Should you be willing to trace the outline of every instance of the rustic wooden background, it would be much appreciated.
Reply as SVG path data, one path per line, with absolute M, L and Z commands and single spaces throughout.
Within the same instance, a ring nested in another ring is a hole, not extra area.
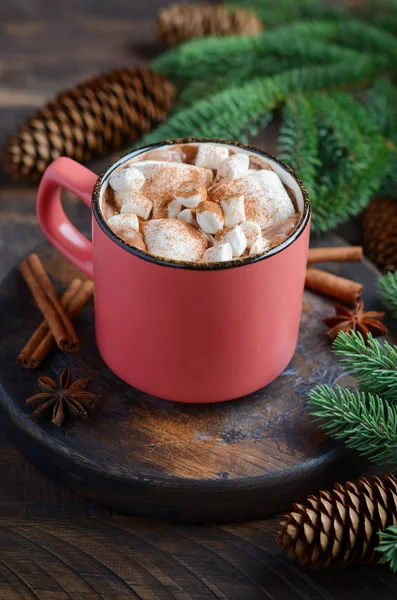
M 279 552 L 273 540 L 277 519 L 229 526 L 174 526 L 141 519 L 114 516 L 105 508 L 79 498 L 59 487 L 40 473 L 14 449 L 5 432 L 0 429 L 0 599 L 38 598 L 48 600 L 69 598 L 80 599 L 172 598 L 225 599 L 246 600 L 261 598 L 277 600 L 341 600 L 354 598 L 385 600 L 397 598 L 396 579 L 386 568 L 353 568 L 343 571 L 312 572 L 290 563 Z M 163 49 L 154 37 L 153 18 L 159 8 L 169 3 L 165 0 L 0 0 L 0 144 L 18 123 L 60 89 L 110 68 L 146 64 Z M 2 169 L 0 175 L 0 278 L 22 257 L 43 239 L 35 217 L 35 185 L 13 183 Z M 77 226 L 87 229 L 89 225 L 88 209 L 70 197 L 67 210 Z M 274 138 L 270 132 L 261 138 L 262 147 L 274 150 Z

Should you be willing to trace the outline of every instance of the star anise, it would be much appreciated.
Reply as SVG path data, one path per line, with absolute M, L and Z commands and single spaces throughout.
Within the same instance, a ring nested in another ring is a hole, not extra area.
M 88 414 L 87 409 L 91 409 L 95 404 L 99 396 L 86 390 L 91 377 L 82 378 L 72 383 L 72 379 L 70 369 L 65 369 L 61 374 L 59 380 L 59 385 L 49 377 L 40 377 L 38 380 L 38 385 L 41 391 L 27 399 L 26 403 L 36 410 L 32 413 L 32 418 L 40 418 L 51 414 L 51 423 L 57 426 L 61 426 L 68 417 L 73 420 L 78 419 L 83 420 L 87 418 Z
M 362 334 L 366 342 L 368 341 L 368 334 L 370 333 L 375 337 L 386 334 L 388 331 L 387 327 L 381 322 L 385 316 L 385 312 L 380 312 L 372 311 L 364 312 L 364 303 L 360 300 L 352 311 L 348 308 L 340 304 L 334 304 L 336 315 L 322 320 L 330 328 L 326 333 L 333 341 L 341 331 L 347 332 L 356 331 Z

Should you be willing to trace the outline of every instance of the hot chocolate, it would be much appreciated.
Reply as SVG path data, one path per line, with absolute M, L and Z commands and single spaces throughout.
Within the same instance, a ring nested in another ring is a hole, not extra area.
M 296 228 L 301 215 L 299 206 L 295 206 L 293 190 L 287 187 L 280 169 L 274 161 L 231 145 L 200 142 L 200 143 L 166 146 L 141 154 L 118 167 L 111 175 L 101 199 L 101 212 L 110 229 L 127 244 L 157 257 L 170 260 L 211 263 L 234 260 L 266 253 L 286 240 Z

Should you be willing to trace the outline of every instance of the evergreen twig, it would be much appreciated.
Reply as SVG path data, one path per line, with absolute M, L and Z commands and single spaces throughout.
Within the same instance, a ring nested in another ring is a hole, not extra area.
M 351 332 L 349 333 L 341 332 L 332 344 L 336 355 L 340 357 L 340 361 L 343 367 L 358 380 L 358 387 L 360 391 L 369 392 L 393 403 L 397 404 L 397 348 L 385 342 L 383 347 L 370 333 L 368 336 L 368 345 L 366 345 L 364 338 L 359 332 Z
M 370 460 L 379 464 L 389 464 L 397 462 L 397 407 L 393 406 L 378 396 L 370 393 L 358 392 L 354 393 L 345 388 L 338 386 L 335 391 L 327 385 L 319 385 L 310 392 L 309 399 L 309 405 L 310 413 L 321 429 L 334 438 L 344 440 L 347 447 L 357 450 L 362 455 Z
M 393 273 L 389 273 L 385 275 L 379 280 L 378 285 L 378 289 L 383 301 L 387 307 L 391 310 L 394 317 L 397 318 L 397 270 Z
M 189 136 L 216 137 L 226 139 L 241 139 L 254 123 L 260 122 L 268 112 L 272 112 L 288 97 L 299 89 L 308 91 L 320 89 L 331 89 L 339 86 L 357 84 L 373 77 L 379 70 L 379 64 L 364 56 L 354 64 L 349 62 L 323 67 L 316 66 L 290 70 L 275 76 L 251 81 L 241 86 L 232 87 L 196 103 L 191 107 L 174 113 L 167 122 L 143 138 L 143 143 L 150 143 L 163 139 Z
M 319 134 L 315 114 L 311 105 L 304 96 L 298 94 L 291 97 L 286 104 L 283 113 L 283 119 L 279 139 L 279 150 L 280 158 L 292 166 L 297 173 L 304 182 L 309 194 L 313 202 L 315 197 L 315 184 L 318 168 L 320 167 L 319 148 Z
M 382 564 L 388 564 L 391 569 L 395 572 L 397 571 L 397 526 L 390 526 L 386 531 L 380 534 L 380 540 L 377 551 L 383 554 L 379 562 Z

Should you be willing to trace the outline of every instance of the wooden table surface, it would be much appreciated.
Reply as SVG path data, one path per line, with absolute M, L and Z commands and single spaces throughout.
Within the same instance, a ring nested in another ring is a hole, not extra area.
M 22 598 L 56 599 L 197 598 L 242 599 L 267 598 L 276 600 L 305 599 L 341 600 L 351 598 L 386 600 L 397 597 L 396 579 L 387 568 L 351 568 L 347 570 L 314 572 L 291 563 L 280 553 L 273 539 L 278 518 L 228 526 L 178 526 L 142 519 L 112 515 L 108 509 L 82 499 L 59 487 L 39 472 L 15 450 L 6 432 L 0 429 L 0 599 L 12 600 Z M 7 136 L 22 119 L 57 91 L 78 81 L 114 67 L 146 64 L 163 49 L 154 36 L 153 17 L 159 8 L 168 4 L 167 0 L 114 0 L 106 2 L 102 0 L 3 0 L 0 4 L 0 136 L 2 145 Z M 22 257 L 43 239 L 35 215 L 36 186 L 12 182 L 6 173 L 0 170 L 0 279 Z M 81 203 L 68 197 L 67 212 L 77 226 L 84 229 L 89 227 L 89 212 Z M 270 133 L 260 140 L 264 148 L 274 150 L 274 137 Z M 94 170 L 108 163 L 111 157 L 107 157 L 93 165 Z

